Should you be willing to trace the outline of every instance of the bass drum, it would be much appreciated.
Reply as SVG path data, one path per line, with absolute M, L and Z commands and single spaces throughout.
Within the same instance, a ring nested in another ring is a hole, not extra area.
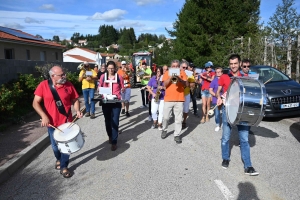
M 258 80 L 244 77 L 234 77 L 232 80 L 227 92 L 225 104 L 227 120 L 231 125 L 241 125 L 256 126 L 260 123 L 263 118 L 266 107 L 266 90 L 264 84 Z

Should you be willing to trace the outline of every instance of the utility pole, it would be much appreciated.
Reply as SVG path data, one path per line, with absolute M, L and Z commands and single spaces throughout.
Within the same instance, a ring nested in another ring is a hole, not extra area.
M 271 66 L 274 67 L 274 53 L 273 49 L 274 47 L 274 43 L 272 43 L 271 46 Z
M 264 62 L 264 65 L 267 65 L 267 38 L 265 35 L 264 42 L 264 60 L 263 58 Z
M 296 71 L 296 80 L 299 84 L 299 77 L 300 79 L 299 74 L 299 66 L 300 62 L 299 64 L 300 60 L 300 34 L 298 34 L 297 45 L 297 56 Z
M 291 42 L 291 38 L 289 35 L 288 39 L 288 43 L 287 58 L 287 62 L 286 75 L 290 77 L 291 79 L 291 63 L 292 65 L 291 56 L 291 50 L 292 46 Z
M 248 41 L 248 59 L 250 59 L 250 50 L 251 42 L 251 38 L 249 36 Z

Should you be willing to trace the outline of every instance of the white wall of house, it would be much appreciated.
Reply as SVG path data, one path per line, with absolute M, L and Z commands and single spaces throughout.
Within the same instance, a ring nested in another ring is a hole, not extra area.
M 75 63 L 79 62 L 77 63 L 82 63 L 82 61 L 74 58 L 72 57 L 67 56 L 63 56 L 63 62 L 77 62 Z
M 88 58 L 92 60 L 95 60 L 96 52 L 92 53 L 88 51 L 86 51 L 80 48 L 75 48 L 71 49 L 63 53 L 63 55 L 68 55 L 66 54 L 74 55 L 78 55 Z

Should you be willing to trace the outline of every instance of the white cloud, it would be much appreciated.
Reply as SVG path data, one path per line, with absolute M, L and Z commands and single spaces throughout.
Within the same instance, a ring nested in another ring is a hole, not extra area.
M 120 22 L 115 24 L 114 26 L 117 28 L 121 28 L 126 27 L 126 28 L 135 27 L 143 27 L 146 25 L 144 24 L 139 23 L 141 22 L 133 21 L 122 21 Z
M 103 13 L 96 12 L 93 16 L 89 17 L 88 18 L 88 19 L 93 20 L 103 20 L 109 22 L 117 21 L 122 20 L 124 15 L 128 13 L 124 10 L 118 9 L 112 9 L 114 10 L 106 11 Z
M 10 28 L 15 29 L 22 29 L 26 28 L 18 23 L 12 22 L 14 23 L 2 23 L 0 24 L 1 26 Z
M 133 0 L 138 4 L 136 5 L 143 6 L 148 4 L 159 3 L 163 1 L 161 0 Z
M 28 17 L 27 17 L 24 19 L 25 23 L 34 23 L 41 24 L 45 22 L 41 20 L 40 21 L 29 17 Z
M 39 9 L 46 10 L 54 11 L 55 9 L 53 5 L 51 4 L 44 4 L 40 7 L 39 8 Z

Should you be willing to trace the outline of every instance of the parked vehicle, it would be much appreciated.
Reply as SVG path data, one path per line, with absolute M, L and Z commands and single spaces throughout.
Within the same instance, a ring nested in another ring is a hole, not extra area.
M 136 76 L 137 70 L 141 69 L 141 66 L 144 61 L 146 64 L 152 68 L 152 53 L 151 53 L 147 51 L 138 51 L 140 52 L 133 53 L 132 58 L 132 64 L 134 71 L 133 75 L 131 79 L 131 83 L 132 87 L 139 87 L 140 85 L 140 77 Z

